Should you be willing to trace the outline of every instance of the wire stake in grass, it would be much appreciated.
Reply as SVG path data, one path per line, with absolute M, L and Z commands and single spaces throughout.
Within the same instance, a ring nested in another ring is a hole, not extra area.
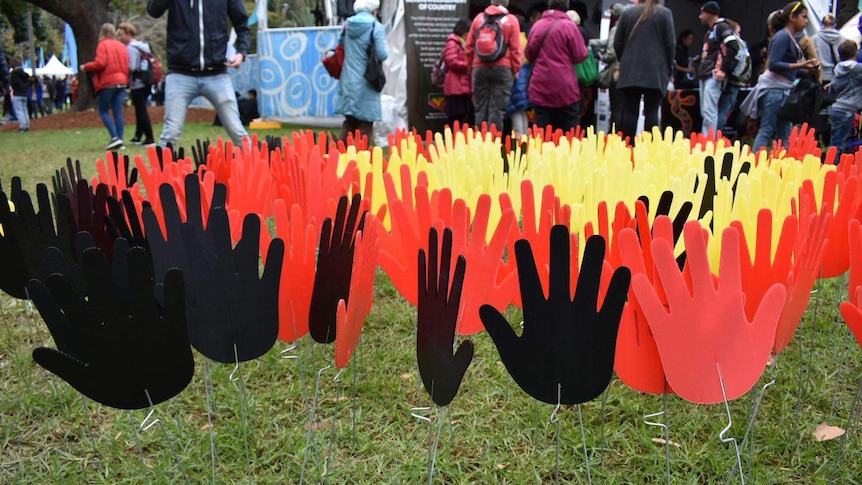
M 213 393 L 211 372 L 209 362 L 209 358 L 203 356 L 203 372 L 205 391 L 205 395 L 207 410 L 208 431 L 210 442 L 210 448 L 212 475 L 212 484 L 216 485 L 216 456 L 215 439 L 212 420 L 214 397 Z
M 305 469 L 311 448 L 314 447 L 315 458 L 318 463 L 318 471 L 320 472 L 320 465 L 317 454 L 314 437 L 314 423 L 317 411 L 321 377 L 324 372 L 332 367 L 331 360 L 327 358 L 325 348 L 323 346 L 321 355 L 326 365 L 318 370 L 312 404 L 309 417 L 307 440 L 301 471 L 300 484 L 303 484 Z
M 251 459 L 249 451 L 248 429 L 249 425 L 249 420 L 247 416 L 246 408 L 245 387 L 236 344 L 234 343 L 234 350 L 236 361 L 235 367 L 229 376 L 229 380 L 236 385 L 239 393 L 241 416 L 243 431 L 244 452 L 246 457 L 247 473 L 249 484 L 251 485 L 252 481 L 251 464 Z
M 665 381 L 665 392 L 662 394 L 663 398 L 663 406 L 662 411 L 650 414 L 645 414 L 643 417 L 643 422 L 648 426 L 652 426 L 662 428 L 664 433 L 665 448 L 666 468 L 667 483 L 671 484 L 670 459 L 670 449 L 669 428 L 667 424 L 668 399 L 667 384 Z M 651 421 L 648 419 L 660 417 L 660 416 L 664 417 L 665 423 L 660 423 Z
M 742 485 L 745 484 L 744 474 L 742 473 L 741 458 L 739 447 L 735 438 L 732 437 L 728 438 L 725 437 L 726 433 L 731 429 L 733 423 L 728 401 L 726 397 L 726 391 L 720 367 L 718 363 L 716 363 L 716 367 L 723 396 L 724 396 L 724 403 L 728 420 L 728 424 L 720 433 L 719 438 L 722 443 L 733 443 L 736 456 L 737 465 L 740 471 L 740 477 Z
M 336 431 L 338 415 L 338 405 L 341 398 L 343 383 L 341 376 L 344 370 L 342 368 L 336 375 L 333 382 L 338 384 L 334 408 L 333 412 L 329 446 L 323 466 L 323 473 L 324 483 L 328 483 L 328 472 L 336 437 Z
M 161 420 L 157 418 L 153 419 L 155 408 L 148 390 L 146 388 L 144 392 L 150 405 L 150 409 L 147 415 L 140 425 L 141 432 L 145 432 L 154 426 L 158 425 L 161 430 L 163 438 L 168 445 L 171 452 L 184 477 L 185 482 L 190 485 L 191 483 L 186 473 L 181 459 L 177 453 L 169 436 L 166 428 Z

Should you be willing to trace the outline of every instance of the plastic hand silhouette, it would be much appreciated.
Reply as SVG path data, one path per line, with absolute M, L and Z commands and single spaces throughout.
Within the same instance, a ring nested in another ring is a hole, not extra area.
M 667 384 L 664 370 L 655 340 L 643 311 L 632 289 L 630 289 L 628 301 L 623 312 L 617 338 L 615 361 L 615 369 L 618 376 L 626 385 L 637 391 L 656 394 L 672 391 Z M 637 201 L 636 206 L 637 232 L 630 228 L 623 229 L 618 236 L 622 264 L 630 269 L 632 276 L 643 275 L 652 282 L 663 303 L 667 302 L 661 289 L 650 249 L 655 240 L 662 239 L 673 245 L 674 231 L 673 224 L 668 216 L 656 217 L 651 229 L 643 202 Z
M 285 243 L 286 250 L 284 267 L 290 271 L 282 271 L 279 300 L 279 339 L 288 342 L 293 342 L 307 334 L 309 330 L 309 310 L 315 276 L 316 262 L 317 236 L 314 226 L 304 218 L 301 206 L 297 204 L 291 205 L 289 217 L 285 202 L 278 198 L 274 203 L 276 233 Z
M 50 273 L 45 263 L 44 250 L 50 247 L 56 247 L 69 262 L 74 259 L 71 225 L 61 217 L 58 221 L 58 229 L 55 229 L 54 219 L 47 187 L 43 183 L 37 186 L 38 213 L 34 207 L 29 194 L 21 188 L 20 180 L 16 177 L 12 182 L 12 201 L 16 209 L 13 213 L 5 194 L 0 191 L 0 225 L 3 229 L 0 259 L 2 263 L 3 275 L 3 290 L 16 298 L 25 298 L 25 285 L 28 280 L 34 278 L 45 281 Z
M 185 317 L 183 274 L 177 269 L 172 270 L 165 276 L 164 301 L 159 303 L 154 294 L 154 278 L 150 255 L 145 249 L 137 247 L 129 249 L 125 240 L 118 239 L 115 243 L 113 264 L 109 262 L 97 247 L 84 249 L 81 265 L 85 268 L 87 298 L 77 293 L 62 274 L 52 274 L 45 284 L 35 279 L 27 284 L 33 300 L 52 333 L 58 349 L 38 348 L 33 351 L 33 358 L 41 366 L 60 377 L 84 395 L 98 402 L 118 409 L 142 409 L 169 399 L 185 389 L 194 374 L 194 362 L 188 340 Z
M 466 263 L 464 256 L 458 256 L 450 290 L 449 280 L 452 251 L 452 231 L 448 228 L 444 229 L 441 256 L 438 261 L 438 237 L 436 227 L 429 230 L 429 250 L 427 263 L 425 249 L 420 249 L 418 255 L 418 298 L 417 356 L 419 371 L 425 388 L 437 406 L 447 406 L 453 399 L 459 388 L 465 373 L 472 360 L 474 349 L 472 341 L 468 340 L 461 343 L 453 356 L 453 349 Z
M 516 275 L 511 273 L 501 278 L 498 274 L 503 263 L 502 258 L 510 232 L 515 224 L 514 210 L 504 209 L 489 242 L 485 243 L 485 234 L 488 227 L 491 198 L 486 193 L 479 197 L 475 214 L 471 222 L 463 199 L 458 199 L 454 205 L 453 224 L 460 229 L 454 237 L 454 252 L 462 254 L 470 261 L 470 269 L 466 272 L 461 297 L 462 312 L 457 330 L 459 335 L 471 335 L 484 330 L 478 315 L 479 306 L 488 304 L 502 311 L 511 303 L 517 291 Z
M 332 343 L 336 337 L 336 315 L 339 300 L 344 300 L 349 308 L 349 293 L 355 245 L 355 234 L 363 229 L 367 211 L 363 213 L 357 225 L 357 219 L 361 203 L 361 196 L 356 193 L 351 201 L 349 215 L 347 195 L 340 198 L 334 223 L 330 217 L 325 220 L 321 232 L 316 273 L 309 311 L 309 330 L 312 337 L 317 343 Z
M 204 232 L 204 220 L 202 212 L 201 189 L 200 182 L 194 174 L 189 174 L 184 178 L 184 192 L 177 194 L 171 184 L 166 183 L 159 186 L 159 205 L 144 207 L 142 213 L 148 243 L 151 249 L 155 271 L 157 278 L 172 267 L 187 268 L 185 249 L 180 233 L 182 225 L 187 222 L 197 228 L 199 233 Z M 211 197 L 210 212 L 218 208 L 224 209 L 226 198 L 226 186 L 216 183 Z M 184 197 L 185 204 L 182 213 L 177 201 L 177 197 Z M 203 243 L 211 250 L 212 242 L 204 240 Z M 159 220 L 164 221 L 165 229 L 163 233 Z M 188 275 L 186 277 L 188 285 Z
M 794 261 L 792 269 L 783 282 L 786 282 L 786 296 L 776 332 L 773 348 L 773 353 L 778 354 L 784 350 L 792 338 L 809 304 L 812 289 L 819 274 L 828 242 L 826 237 L 831 218 L 830 214 L 817 215 L 814 208 L 814 201 L 807 198 L 802 198 L 799 225 L 800 229 L 794 243 Z
M 335 364 L 340 369 L 345 369 L 358 343 L 363 327 L 366 318 L 371 311 L 374 291 L 374 280 L 377 264 L 378 242 L 376 221 L 368 220 L 365 229 L 357 232 L 353 265 L 349 291 L 350 301 L 349 305 L 343 300 L 339 300 L 337 312 L 335 351 Z M 369 216 L 372 220 L 375 216 Z
M 862 301 L 862 286 L 857 286 L 854 292 L 854 296 L 851 301 L 842 302 L 840 306 L 840 310 L 843 318 L 855 337 L 859 346 L 862 347 L 862 308 L 859 307 L 859 302 Z
M 186 279 L 186 307 L 188 316 L 190 341 L 195 348 L 208 358 L 223 363 L 243 362 L 254 359 L 264 354 L 273 346 L 278 334 L 278 293 L 285 246 L 280 238 L 273 239 L 267 253 L 263 274 L 258 274 L 259 254 L 260 218 L 250 213 L 244 220 L 241 240 L 232 248 L 229 219 L 224 208 L 211 210 L 206 231 L 190 221 L 182 225 L 180 238 L 185 249 L 187 268 L 183 268 Z
M 752 322 L 746 317 L 740 272 L 738 231 L 731 227 L 725 229 L 722 238 L 719 278 L 715 284 L 709 265 L 704 231 L 697 220 L 686 223 L 683 234 L 687 253 L 686 273 L 690 276 L 690 287 L 674 259 L 672 247 L 667 240 L 653 240 L 651 250 L 662 287 L 667 297 L 667 310 L 647 275 L 634 274 L 632 286 L 657 343 L 668 382 L 677 394 L 688 401 L 703 404 L 713 404 L 724 400 L 718 370 L 724 382 L 728 400 L 735 399 L 746 392 L 756 383 L 767 364 L 785 294 L 783 285 L 775 284 L 766 292 Z
M 698 214 L 698 220 L 702 219 L 708 212 L 713 210 L 714 206 L 714 200 L 717 193 L 717 179 L 726 179 L 733 182 L 732 191 L 735 195 L 736 191 L 738 178 L 741 173 L 748 173 L 751 167 L 750 162 L 746 161 L 739 165 L 739 170 L 734 174 L 734 158 L 732 153 L 726 152 L 723 157 L 720 169 L 720 173 L 716 173 L 715 168 L 715 159 L 711 156 L 707 156 L 704 161 L 704 171 L 707 175 L 702 199 Z M 693 191 L 698 192 L 697 183 Z
M 111 197 L 107 199 L 109 215 L 107 223 L 107 229 L 113 239 L 122 238 L 127 240 L 131 246 L 140 246 L 148 249 L 149 247 L 146 237 L 144 233 L 142 221 L 132 195 L 128 190 L 123 190 L 121 196 L 121 201 Z M 145 201 L 141 207 L 150 207 L 150 203 Z
M 518 385 L 537 400 L 552 404 L 577 404 L 593 400 L 605 390 L 612 376 L 617 332 L 630 280 L 630 271 L 622 266 L 615 270 L 603 299 L 600 290 L 604 262 L 605 242 L 599 235 L 588 240 L 576 284 L 575 295 L 571 297 L 570 251 L 569 230 L 564 226 L 556 226 L 551 229 L 549 287 L 546 298 L 540 281 L 530 245 L 527 241 L 519 241 L 515 247 L 524 312 L 524 330 L 520 338 L 501 314 L 492 307 L 482 306 L 480 316 L 495 344 L 508 371 Z

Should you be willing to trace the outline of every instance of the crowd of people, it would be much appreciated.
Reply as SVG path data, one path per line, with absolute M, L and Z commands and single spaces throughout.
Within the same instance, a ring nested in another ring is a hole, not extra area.
M 535 5 L 523 16 L 508 11 L 509 0 L 491 0 L 489 6 L 472 18 L 458 19 L 446 41 L 442 57 L 445 66 L 444 111 L 449 121 L 509 128 L 520 135 L 528 130 L 527 110 L 533 110 L 535 124 L 568 130 L 581 124 L 581 100 L 587 87 L 577 78 L 578 65 L 596 56 L 605 70 L 598 75 L 598 86 L 609 89 L 611 126 L 633 140 L 642 115 L 644 131 L 660 125 L 660 103 L 670 89 L 697 89 L 704 135 L 733 126 L 732 115 L 742 88 L 750 88 L 739 111 L 760 124 L 751 148 L 756 151 L 778 141 L 787 143 L 792 124 L 780 114 L 788 94 L 801 79 L 818 83 L 835 103 L 810 117 L 822 143 L 846 150 L 849 138 L 856 137 L 855 118 L 862 109 L 862 77 L 858 46 L 838 33 L 835 15 L 824 15 L 819 32 L 811 38 L 804 33 L 810 17 L 805 2 L 795 0 L 766 18 L 767 38 L 751 47 L 743 40 L 739 23 L 722 16 L 717 1 L 703 2 L 698 18 L 707 29 L 699 52 L 690 52 L 699 39 L 692 29 L 676 35 L 672 13 L 657 0 L 646 0 L 634 5 L 618 3 L 610 7 L 610 35 L 600 39 L 580 23 L 588 15 L 583 1 L 553 0 Z M 170 73 L 158 90 L 166 101 L 165 123 L 158 145 L 176 144 L 182 134 L 186 111 L 194 97 L 205 96 L 215 108 L 218 118 L 235 144 L 242 142 L 256 92 L 243 99 L 234 89 L 226 68 L 240 66 L 248 53 L 250 38 L 245 7 L 241 0 L 219 0 L 203 14 L 178 0 L 148 0 L 147 13 L 157 18 L 168 12 L 167 60 Z M 100 114 L 111 139 L 105 149 L 124 149 L 123 105 L 129 97 L 137 117 L 133 144 L 156 144 L 147 107 L 155 97 L 149 78 L 141 77 L 141 67 L 153 52 L 148 44 L 137 39 L 135 25 L 124 23 L 117 29 L 111 24 L 102 25 L 95 59 L 79 67 L 91 76 Z M 354 0 L 354 14 L 346 19 L 339 41 L 345 52 L 335 112 L 344 116 L 340 137 L 356 132 L 370 137 L 374 122 L 382 119 L 380 90 L 367 81 L 369 58 L 383 62 L 389 55 L 384 28 L 377 17 L 380 0 Z M 4 111 L 19 121 L 19 131 L 27 132 L 30 118 L 64 109 L 75 95 L 77 78 L 53 79 L 30 76 L 22 69 L 20 59 L 11 59 L 12 75 L 3 65 Z M 227 20 L 236 27 L 235 53 L 228 58 L 225 39 Z
M 610 8 L 611 26 L 608 38 L 590 38 L 587 30 L 573 22 L 587 14 L 570 9 L 584 6 L 581 1 L 551 0 L 530 10 L 528 19 L 508 12 L 508 0 L 491 0 L 491 5 L 472 19 L 459 19 L 446 41 L 443 57 L 446 67 L 444 110 L 450 125 L 456 121 L 479 125 L 484 122 L 502 129 L 505 119 L 517 134 L 526 131 L 525 109 L 534 109 L 536 125 L 567 129 L 579 124 L 579 103 L 584 87 L 579 84 L 573 67 L 586 59 L 588 45 L 606 66 L 611 107 L 610 122 L 620 133 L 633 139 L 642 113 L 645 131 L 659 125 L 660 104 L 669 89 L 698 89 L 703 134 L 725 130 L 737 121 L 730 118 L 742 88 L 753 88 L 742 112 L 760 123 L 753 144 L 754 151 L 780 140 L 786 146 L 792 123 L 779 117 L 780 106 L 798 79 L 813 78 L 837 99 L 832 107 L 811 115 L 809 124 L 815 128 L 822 143 L 844 149 L 856 114 L 862 107 L 862 89 L 855 78 L 862 70 L 857 64 L 858 46 L 838 33 L 836 18 L 833 14 L 824 15 L 819 33 L 809 38 L 804 31 L 808 23 L 808 10 L 804 2 L 794 1 L 767 17 L 768 38 L 750 49 L 736 21 L 722 17 L 719 3 L 709 0 L 701 6 L 699 19 L 706 28 L 701 50 L 692 55 L 690 47 L 697 44 L 695 31 L 686 30 L 675 36 L 672 13 L 657 0 L 648 0 L 635 5 L 615 4 Z M 499 22 L 504 54 L 492 59 L 476 54 L 488 18 Z

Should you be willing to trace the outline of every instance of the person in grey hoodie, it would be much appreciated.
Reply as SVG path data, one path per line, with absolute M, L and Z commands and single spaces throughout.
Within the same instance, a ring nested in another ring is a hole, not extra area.
M 823 83 L 831 82 L 833 75 L 833 70 L 838 62 L 838 56 L 837 51 L 838 47 L 843 41 L 847 40 L 836 28 L 836 19 L 834 15 L 830 14 L 826 14 L 821 21 L 821 29 L 813 38 L 814 43 L 821 66 L 822 78 Z
M 131 144 L 148 146 L 155 145 L 151 121 L 147 109 L 147 102 L 151 87 L 149 80 L 141 79 L 140 72 L 142 56 L 151 54 L 150 45 L 136 39 L 136 27 L 130 23 L 121 23 L 118 28 L 120 40 L 126 45 L 129 58 L 130 74 L 130 82 L 129 86 L 133 105 L 135 109 L 136 123 L 135 136 L 131 140 Z
M 853 126 L 855 112 L 862 110 L 862 65 L 855 60 L 858 54 L 858 48 L 855 42 L 851 40 L 846 40 L 839 45 L 838 50 L 840 62 L 835 66 L 833 78 L 830 89 L 836 99 L 831 108 L 831 119 L 832 123 L 831 136 L 831 145 L 837 147 L 839 151 L 843 152 Z

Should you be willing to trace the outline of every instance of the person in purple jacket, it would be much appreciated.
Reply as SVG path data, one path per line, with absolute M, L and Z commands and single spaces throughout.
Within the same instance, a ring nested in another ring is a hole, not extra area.
M 568 6 L 568 0 L 549 0 L 548 8 L 530 30 L 525 56 L 532 65 L 532 73 L 528 87 L 528 96 L 535 109 L 535 122 L 538 127 L 543 128 L 549 125 L 566 131 L 579 125 L 580 119 L 580 92 L 574 65 L 586 60 L 587 50 L 584 39 L 576 25 L 570 21 L 566 13 Z

